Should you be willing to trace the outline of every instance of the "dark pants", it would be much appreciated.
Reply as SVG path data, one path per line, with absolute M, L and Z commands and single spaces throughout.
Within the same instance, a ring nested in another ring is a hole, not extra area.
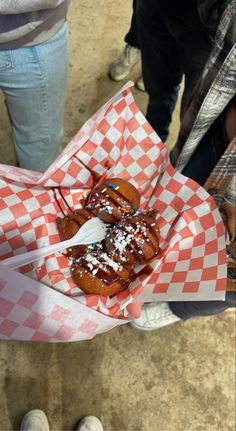
M 138 33 L 142 56 L 142 65 L 144 82 L 146 90 L 149 96 L 149 101 L 147 111 L 147 119 L 163 141 L 166 141 L 173 111 L 176 103 L 180 84 L 184 75 L 185 81 L 181 109 L 183 111 L 191 93 L 205 65 L 212 47 L 212 41 L 209 35 L 209 31 L 202 25 L 198 13 L 196 0 L 189 1 L 183 0 L 176 1 L 164 0 L 137 0 L 136 11 L 136 22 L 138 29 Z
M 218 117 L 202 139 L 194 153 L 187 164 L 183 169 L 182 174 L 194 180 L 199 184 L 203 186 L 213 170 L 215 166 L 225 151 L 229 144 L 229 140 L 226 133 L 225 128 L 225 112 L 221 112 L 223 113 Z
M 236 292 L 226 292 L 226 301 L 199 301 L 193 302 L 195 301 L 177 302 L 170 302 L 169 304 L 171 311 L 181 319 L 188 319 L 192 317 L 203 316 L 208 316 L 218 314 L 224 311 L 229 308 L 236 306 Z
M 124 39 L 126 43 L 134 47 L 139 48 L 140 48 L 137 31 L 136 16 L 136 8 L 137 0 L 133 0 L 133 11 L 131 21 L 130 28 Z

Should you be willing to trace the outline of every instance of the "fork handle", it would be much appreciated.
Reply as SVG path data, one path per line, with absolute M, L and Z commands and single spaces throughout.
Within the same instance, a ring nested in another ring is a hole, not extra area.
M 1 263 L 9 268 L 14 269 L 23 266 L 39 259 L 47 256 L 69 247 L 72 245 L 72 241 L 68 240 L 64 241 L 35 250 L 28 252 L 23 253 L 15 256 L 13 256 L 2 261 L 1 262 Z

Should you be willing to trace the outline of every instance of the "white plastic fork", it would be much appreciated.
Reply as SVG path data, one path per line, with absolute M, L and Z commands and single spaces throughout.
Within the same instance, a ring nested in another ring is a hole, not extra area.
M 0 262 L 1 264 L 13 269 L 17 268 L 30 263 L 34 261 L 38 260 L 49 255 L 73 246 L 90 244 L 95 243 L 101 241 L 105 238 L 108 226 L 103 221 L 96 217 L 87 221 L 78 231 L 71 239 L 67 240 L 51 245 L 43 247 L 39 249 L 17 255 L 6 259 Z

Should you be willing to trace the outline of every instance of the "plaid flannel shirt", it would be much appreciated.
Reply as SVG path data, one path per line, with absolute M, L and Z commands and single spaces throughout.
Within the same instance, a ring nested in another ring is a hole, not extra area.
M 217 118 L 224 110 L 235 95 L 236 72 L 235 61 L 236 56 L 235 29 L 236 8 L 234 0 L 228 4 L 223 14 L 216 33 L 214 46 L 208 61 L 203 72 L 202 78 L 199 82 L 198 87 L 183 116 L 177 141 L 171 153 L 171 159 L 173 164 L 177 170 L 182 171 L 191 158 L 203 137 Z M 235 232 L 236 226 L 235 222 L 236 218 L 236 140 L 233 139 L 211 173 L 204 186 L 214 197 L 220 209 L 226 228 L 226 240 L 228 256 L 228 290 L 235 290 L 236 286 L 236 236 Z

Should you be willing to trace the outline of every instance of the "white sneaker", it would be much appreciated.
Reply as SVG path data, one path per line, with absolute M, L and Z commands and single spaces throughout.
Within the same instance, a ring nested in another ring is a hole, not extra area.
M 143 80 L 143 78 L 141 75 L 136 81 L 135 86 L 137 89 L 143 92 L 147 91 L 145 89 L 145 88 Z
M 140 330 L 149 331 L 157 329 L 171 324 L 181 320 L 179 317 L 172 313 L 167 302 L 158 302 L 154 303 L 145 304 L 142 309 L 140 317 L 130 322 L 130 325 L 135 328 Z
M 127 43 L 124 49 L 117 59 L 113 62 L 111 64 L 109 68 L 109 77 L 115 81 L 119 81 L 125 78 L 129 73 L 132 68 L 141 58 L 141 54 L 140 49 L 139 49 L 128 44 Z
M 77 428 L 75 429 L 78 431 L 104 431 L 103 428 L 103 427 L 100 421 L 97 417 L 91 416 L 86 416 L 80 421 Z
M 20 431 L 50 431 L 49 426 L 49 424 L 46 416 L 44 412 L 40 410 L 36 409 L 29 411 L 24 417 L 22 421 Z

